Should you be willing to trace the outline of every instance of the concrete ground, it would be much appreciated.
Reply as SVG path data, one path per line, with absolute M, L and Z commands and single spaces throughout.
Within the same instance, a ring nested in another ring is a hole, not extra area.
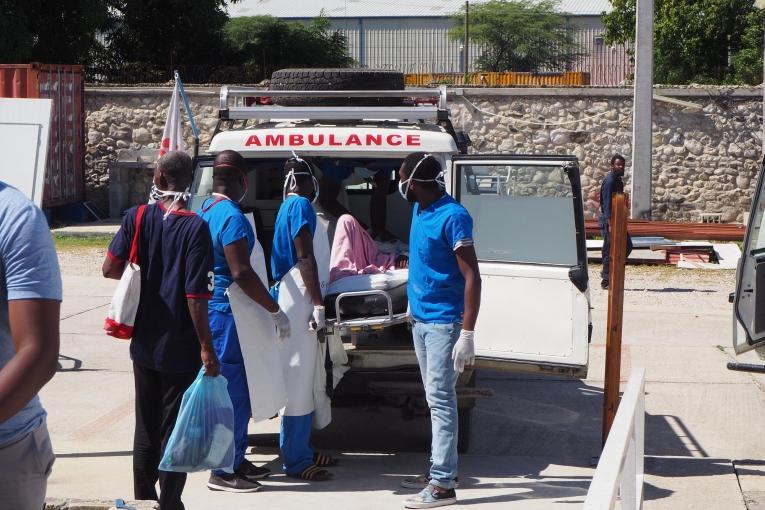
M 727 371 L 725 364 L 730 358 L 731 309 L 726 296 L 733 286 L 733 273 L 629 268 L 625 304 L 623 380 L 627 379 L 630 367 L 646 367 L 646 462 L 645 509 L 765 509 L 765 446 L 758 439 L 765 410 L 764 377 Z M 460 458 L 460 504 L 531 509 L 566 505 L 576 507 L 583 501 L 594 469 L 590 463 L 600 452 L 606 294 L 598 288 L 592 290 L 594 332 L 587 380 L 564 381 L 494 372 L 481 372 L 477 385 L 495 389 L 496 397 L 480 401 L 474 412 L 470 452 Z M 49 425 L 58 457 L 48 490 L 48 496 L 86 498 L 132 498 L 131 449 L 133 425 L 133 390 L 128 344 L 102 335 L 101 326 L 115 283 L 98 278 L 96 261 L 90 264 L 63 256 L 65 295 L 62 319 L 61 370 L 41 394 L 49 415 Z M 333 427 L 319 438 L 321 445 L 341 457 L 334 482 L 306 484 L 283 477 L 275 448 L 260 448 L 250 459 L 275 471 L 262 493 L 241 495 L 210 492 L 205 486 L 206 473 L 191 474 L 183 497 L 189 510 L 279 505 L 283 508 L 302 508 L 318 504 L 333 508 L 396 508 L 410 491 L 398 488 L 401 477 L 424 472 L 428 455 L 420 447 L 427 442 L 428 430 L 425 418 L 403 419 L 399 410 L 369 408 L 336 410 Z M 274 442 L 279 423 L 275 420 L 250 427 L 263 443 Z

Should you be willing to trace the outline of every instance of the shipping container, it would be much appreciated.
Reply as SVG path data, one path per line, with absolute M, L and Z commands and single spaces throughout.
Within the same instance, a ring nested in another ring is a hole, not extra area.
M 82 66 L 32 63 L 20 65 L 0 64 L 0 97 L 11 98 L 52 98 L 52 117 L 45 177 L 43 200 L 43 207 L 54 207 L 83 201 L 85 197 L 84 92 L 84 70 Z

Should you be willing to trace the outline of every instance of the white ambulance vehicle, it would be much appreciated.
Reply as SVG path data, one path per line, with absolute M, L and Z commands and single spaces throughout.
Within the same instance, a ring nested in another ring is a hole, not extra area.
M 446 89 L 265 91 L 260 89 L 223 86 L 220 97 L 220 124 L 206 154 L 197 158 L 194 187 L 195 207 L 211 192 L 213 156 L 229 148 L 242 154 L 251 166 L 249 188 L 242 207 L 254 213 L 258 237 L 269 261 L 275 217 L 282 199 L 283 164 L 294 153 L 314 163 L 326 157 L 344 165 L 390 172 L 386 228 L 406 243 L 408 239 L 412 208 L 397 192 L 397 171 L 406 155 L 419 150 L 434 155 L 446 170 L 447 191 L 468 210 L 474 221 L 474 238 L 482 279 L 482 303 L 476 330 L 476 369 L 506 370 L 574 377 L 586 377 L 591 329 L 583 205 L 578 162 L 574 156 L 493 154 L 466 154 L 469 140 L 451 126 Z M 405 321 L 405 282 L 396 281 L 385 287 L 327 296 L 328 324 L 327 335 L 338 335 L 343 341 L 351 367 L 334 393 L 334 405 L 372 402 L 425 408 L 424 394 L 409 329 Z M 338 200 L 368 225 L 371 182 L 360 177 L 347 180 Z M 475 380 L 472 369 L 461 376 L 458 391 L 460 407 L 460 451 L 467 448 L 470 412 L 476 398 L 486 394 L 472 387 Z M 321 213 L 331 234 L 333 218 Z

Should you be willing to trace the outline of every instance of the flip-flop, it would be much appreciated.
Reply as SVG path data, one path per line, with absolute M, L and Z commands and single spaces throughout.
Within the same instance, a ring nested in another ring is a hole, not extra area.
M 325 470 L 314 464 L 310 466 L 298 474 L 294 475 L 287 475 L 293 478 L 309 481 L 314 481 L 318 482 L 325 481 L 332 479 L 332 475 L 329 471 Z
M 313 457 L 314 463 L 316 466 L 323 467 L 330 467 L 335 466 L 340 462 L 335 458 L 328 454 L 316 452 Z

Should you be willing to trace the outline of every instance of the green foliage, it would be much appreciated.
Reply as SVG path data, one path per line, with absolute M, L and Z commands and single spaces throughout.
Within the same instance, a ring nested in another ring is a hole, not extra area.
M 107 5 L 99 0 L 65 0 L 54 2 L 47 2 L 43 0 L 0 0 L 0 31 L 3 35 L 0 39 L 0 61 L 7 63 L 26 63 L 32 61 L 48 63 L 79 64 L 87 64 L 90 58 L 100 50 L 101 46 L 96 37 L 97 32 L 109 25 L 110 16 Z
M 573 33 L 565 16 L 555 11 L 559 4 L 557 0 L 491 0 L 484 3 L 471 4 L 469 12 L 469 36 L 471 41 L 486 46 L 477 62 L 478 68 L 483 71 L 508 71 L 529 72 L 566 70 L 580 55 L 580 50 L 573 40 Z M 464 27 L 465 11 L 464 6 L 455 17 L 456 24 L 451 33 L 454 40 L 464 40 Z
M 226 42 L 233 53 L 232 60 L 243 66 L 246 81 L 258 81 L 269 77 L 274 70 L 289 67 L 349 67 L 354 61 L 347 56 L 347 39 L 340 32 L 330 30 L 330 22 L 326 17 L 320 16 L 307 25 L 296 22 L 289 22 L 270 16 L 253 16 L 230 19 L 225 27 L 224 34 Z
M 763 14 L 753 6 L 752 0 L 655 0 L 654 25 L 654 82 L 668 84 L 707 83 L 756 84 L 762 82 L 762 68 Z M 610 44 L 634 42 L 636 0 L 611 0 L 613 10 L 603 16 L 606 32 L 606 42 Z

